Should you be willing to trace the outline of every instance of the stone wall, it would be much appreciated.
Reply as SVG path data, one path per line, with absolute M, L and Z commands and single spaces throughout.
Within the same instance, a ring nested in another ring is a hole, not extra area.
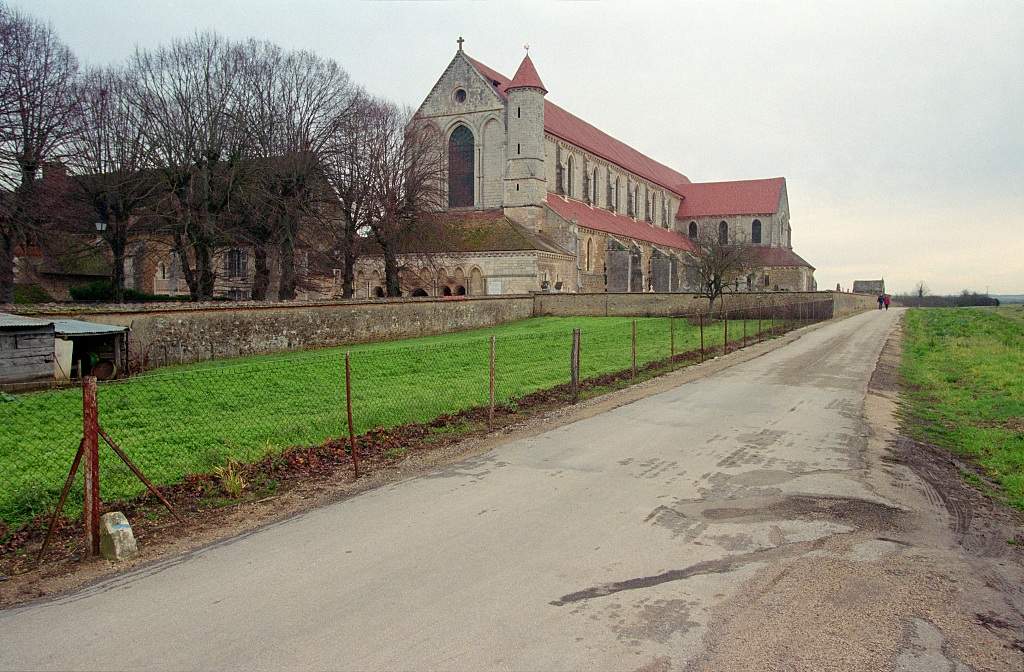
M 132 370 L 178 363 L 335 346 L 343 344 L 409 338 L 490 326 L 537 316 L 657 316 L 693 314 L 707 311 L 707 300 L 696 295 L 677 293 L 602 293 L 563 293 L 447 299 L 436 298 L 296 303 L 131 304 L 124 306 L 66 306 L 54 304 L 19 310 L 43 318 L 70 317 L 100 323 L 129 326 L 129 360 Z M 751 317 L 770 308 L 795 313 L 797 305 L 820 301 L 836 318 L 876 307 L 873 295 L 826 292 L 739 293 L 727 295 L 724 303 L 731 312 L 749 310 Z
M 833 295 L 834 303 L 834 317 L 843 317 L 866 310 L 877 309 L 877 296 L 873 294 L 857 294 L 842 292 L 828 292 Z
M 324 303 L 230 304 L 226 306 L 203 304 L 198 306 L 146 304 L 117 309 L 97 307 L 68 313 L 66 308 L 55 307 L 34 311 L 38 317 L 72 316 L 86 321 L 129 326 L 129 360 L 132 371 L 175 363 L 335 346 L 343 344 L 416 337 L 483 327 L 532 317 L 533 297 L 526 295 L 451 299 L 399 299 Z
M 694 314 L 707 311 L 708 303 L 706 298 L 694 294 L 672 293 L 601 293 L 597 294 L 539 294 L 535 296 L 534 316 L 660 316 Z M 733 311 L 766 309 L 771 306 L 781 309 L 809 302 L 831 301 L 835 317 L 847 315 L 874 307 L 872 297 L 826 291 L 820 292 L 738 293 L 725 295 L 725 305 L 728 310 Z M 716 302 L 715 310 L 721 310 L 721 302 Z

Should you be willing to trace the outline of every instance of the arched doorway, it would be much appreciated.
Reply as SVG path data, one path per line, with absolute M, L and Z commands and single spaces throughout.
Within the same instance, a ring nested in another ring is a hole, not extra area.
M 455 287 L 454 294 L 457 296 L 462 296 L 466 295 L 466 289 L 463 285 L 459 285 Z
M 411 297 L 425 297 L 429 296 L 426 290 L 420 287 L 416 287 L 418 288 L 413 289 L 411 293 Z
M 450 136 L 448 148 L 449 172 L 448 176 L 449 198 L 449 207 L 472 207 L 474 203 L 474 139 L 471 131 L 465 125 L 458 125 Z
M 446 285 L 442 289 L 442 295 L 445 296 L 450 296 L 452 295 L 452 291 L 451 287 Z

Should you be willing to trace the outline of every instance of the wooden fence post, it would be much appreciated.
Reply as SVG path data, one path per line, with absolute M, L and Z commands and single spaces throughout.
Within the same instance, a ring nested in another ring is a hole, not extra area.
M 760 343 L 763 341 L 762 327 L 763 305 L 762 301 L 758 301 L 756 310 L 757 312 L 757 342 Z
M 742 347 L 746 347 L 747 343 L 747 320 L 745 315 L 742 320 Z
M 489 341 L 489 400 L 488 423 L 488 429 L 492 431 L 493 427 L 495 401 L 495 362 L 496 340 L 495 336 L 491 335 Z
M 632 368 L 632 378 L 637 378 L 637 361 L 636 354 L 637 338 L 636 321 L 635 318 L 632 322 L 631 354 Z
M 353 462 L 354 477 L 358 479 L 359 473 L 358 452 L 354 432 L 352 406 L 350 354 L 346 352 L 344 357 L 345 365 L 345 381 L 347 418 L 350 450 Z
M 99 554 L 100 484 L 98 451 L 99 429 L 98 423 L 97 382 L 95 376 L 87 376 L 82 379 L 83 399 L 83 451 L 84 469 L 83 518 L 86 541 L 86 557 L 92 557 Z
M 578 401 L 579 395 L 580 369 L 580 328 L 574 328 L 572 334 L 572 346 L 570 356 L 570 364 L 571 390 L 574 403 Z

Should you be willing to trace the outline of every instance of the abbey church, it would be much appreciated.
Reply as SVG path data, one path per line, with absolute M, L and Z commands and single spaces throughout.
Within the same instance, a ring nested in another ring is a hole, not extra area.
M 738 291 L 802 291 L 815 289 L 814 268 L 794 252 L 785 178 L 706 183 L 692 182 L 687 176 L 650 158 L 548 100 L 548 91 L 528 54 L 511 79 L 467 55 L 460 41 L 459 49 L 416 113 L 436 125 L 448 160 L 446 217 L 462 234 L 453 241 L 447 255 L 433 256 L 431 264 L 420 267 L 409 256 L 402 277 L 403 295 L 502 294 L 536 291 L 588 292 L 695 291 L 696 278 L 688 262 L 697 236 L 714 235 L 720 240 L 750 244 L 756 267 L 735 284 Z M 373 260 L 364 259 L 357 274 L 356 291 L 363 296 L 380 293 L 380 272 Z

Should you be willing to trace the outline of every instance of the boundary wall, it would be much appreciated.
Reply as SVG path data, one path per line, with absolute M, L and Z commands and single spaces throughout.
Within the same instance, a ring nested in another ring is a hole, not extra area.
M 486 327 L 536 316 L 662 316 L 695 314 L 707 311 L 707 300 L 697 295 L 673 293 L 648 293 L 540 294 L 484 297 L 389 299 L 304 303 L 173 303 L 114 305 L 47 304 L 40 306 L 14 306 L 18 313 L 42 317 L 74 317 L 82 320 L 130 327 L 127 358 L 132 371 L 174 364 L 423 336 Z M 792 306 L 831 297 L 833 318 L 875 308 L 874 295 L 825 292 L 738 293 L 725 295 L 725 308 L 731 312 Z M 722 309 L 721 301 L 716 301 L 715 313 Z

